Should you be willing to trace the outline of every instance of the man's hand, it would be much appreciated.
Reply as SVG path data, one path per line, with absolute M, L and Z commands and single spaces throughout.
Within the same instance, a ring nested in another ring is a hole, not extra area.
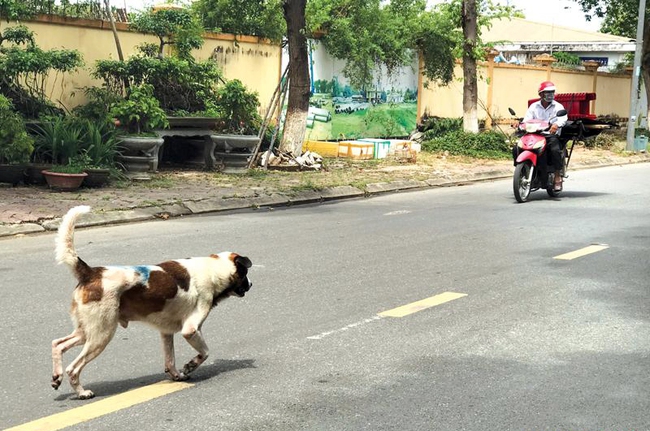
M 558 128 L 557 124 L 552 124 L 549 131 L 551 134 L 555 134 L 557 132 Z

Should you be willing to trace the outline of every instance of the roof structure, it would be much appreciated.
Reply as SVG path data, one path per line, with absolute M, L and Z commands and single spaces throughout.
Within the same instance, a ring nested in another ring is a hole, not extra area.
M 507 18 L 493 20 L 490 28 L 482 28 L 482 38 L 484 42 L 518 42 L 584 42 L 601 43 L 605 42 L 622 44 L 627 43 L 634 43 L 634 39 L 607 34 L 576 29 L 518 18 L 507 19 Z
M 509 53 L 510 58 L 509 63 L 522 64 L 532 62 L 537 55 L 562 51 L 572 53 L 584 60 L 594 60 L 600 62 L 604 69 L 610 69 L 623 60 L 625 55 L 635 51 L 635 40 L 614 35 L 571 28 L 517 18 L 508 19 L 504 18 L 492 21 L 492 25 L 488 28 L 482 28 L 482 41 L 491 42 L 498 51 Z

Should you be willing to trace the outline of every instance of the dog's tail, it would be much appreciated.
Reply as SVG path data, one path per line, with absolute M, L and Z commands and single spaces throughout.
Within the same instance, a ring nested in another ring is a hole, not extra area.
M 60 265 L 64 263 L 67 265 L 74 271 L 80 259 L 78 257 L 74 244 L 74 230 L 76 221 L 79 216 L 90 211 L 90 206 L 77 206 L 70 209 L 63 218 L 59 227 L 55 242 L 56 260 Z

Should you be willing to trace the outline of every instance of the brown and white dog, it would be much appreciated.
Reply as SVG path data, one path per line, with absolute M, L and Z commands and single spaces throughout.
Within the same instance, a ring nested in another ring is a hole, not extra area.
M 77 218 L 82 214 L 91 211 L 89 206 L 78 206 L 69 210 L 62 220 L 56 239 L 56 260 L 69 266 L 78 281 L 73 297 L 71 314 L 76 329 L 71 334 L 52 342 L 53 371 L 52 387 L 57 390 L 63 379 L 62 354 L 74 346 L 83 345 L 82 351 L 66 369 L 70 383 L 81 399 L 93 398 L 93 392 L 82 387 L 79 378 L 82 369 L 100 354 L 114 336 L 118 323 L 126 328 L 129 321 L 141 321 L 151 325 L 161 331 L 165 360 L 165 372 L 174 380 L 185 380 L 208 356 L 208 348 L 201 333 L 201 327 L 213 307 L 230 296 L 243 297 L 252 285 L 247 276 L 248 270 L 252 265 L 250 259 L 231 252 L 224 252 L 209 256 L 166 261 L 157 265 L 141 266 L 109 266 L 91 267 L 78 257 L 74 244 L 74 229 Z M 179 331 L 198 354 L 186 364 L 181 373 L 176 369 L 173 341 L 174 334 Z

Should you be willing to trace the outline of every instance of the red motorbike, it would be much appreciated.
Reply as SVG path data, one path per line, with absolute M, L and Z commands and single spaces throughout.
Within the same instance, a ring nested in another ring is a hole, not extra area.
M 517 202 L 522 203 L 527 201 L 531 192 L 540 189 L 545 189 L 551 197 L 558 197 L 561 192 L 554 189 L 554 171 L 549 168 L 546 137 L 550 135 L 548 131 L 552 123 L 553 119 L 567 114 L 566 110 L 559 110 L 551 121 L 535 120 L 523 121 L 518 124 L 515 135 L 519 138 L 513 151 L 515 170 L 513 178 L 513 191 Z M 564 179 L 570 158 L 566 150 L 566 140 L 560 139 L 563 145 L 564 161 L 561 175 Z M 515 115 L 514 111 L 510 110 L 511 114 Z

